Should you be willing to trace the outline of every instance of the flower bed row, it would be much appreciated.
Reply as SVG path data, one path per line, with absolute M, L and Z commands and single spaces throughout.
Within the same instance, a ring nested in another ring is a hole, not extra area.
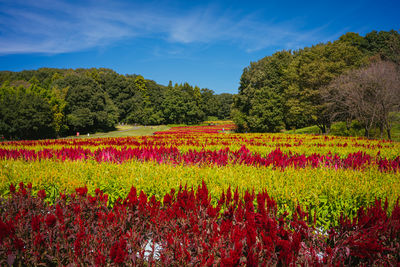
M 346 158 L 341 158 L 337 155 L 328 154 L 326 155 L 313 154 L 309 156 L 293 154 L 292 153 L 284 154 L 279 148 L 268 154 L 264 157 L 257 153 L 253 153 L 244 146 L 236 151 L 232 151 L 228 148 L 221 149 L 216 151 L 208 150 L 180 152 L 176 147 L 154 147 L 124 148 L 118 149 L 112 147 L 100 148 L 94 151 L 79 147 L 73 148 L 51 149 L 44 149 L 39 151 L 22 149 L 0 149 L 0 159 L 20 159 L 30 161 L 39 160 L 56 159 L 64 161 L 67 160 L 78 160 L 93 159 L 99 162 L 107 162 L 120 163 L 131 160 L 154 161 L 161 163 L 210 165 L 225 166 L 229 164 L 241 164 L 249 166 L 272 166 L 276 168 L 284 169 L 288 167 L 300 168 L 311 167 L 320 167 L 361 169 L 371 166 L 377 166 L 380 171 L 392 171 L 396 172 L 400 170 L 400 156 L 392 160 L 377 156 L 373 157 L 364 152 L 350 153 Z
M 246 192 L 243 198 L 239 198 L 237 191 L 232 195 L 230 189 L 222 194 L 216 207 L 211 205 L 208 190 L 204 183 L 197 190 L 182 188 L 165 195 L 162 204 L 153 197 L 149 199 L 143 192 L 138 193 L 133 186 L 127 198 L 118 200 L 112 209 L 106 205 L 108 196 L 97 190 L 94 196 L 87 195 L 87 188 L 77 188 L 75 193 L 70 195 L 61 194 L 52 207 L 46 204 L 46 193 L 42 190 L 32 197 L 30 185 L 26 186 L 21 183 L 17 191 L 13 185 L 9 186 L 11 194 L 7 199 L 0 198 L 0 265 L 65 265 L 72 264 L 101 266 L 116 264 L 127 266 L 153 264 L 168 266 L 193 266 L 206 265 L 231 266 L 244 265 L 251 266 L 292 265 L 397 265 L 400 261 L 400 206 L 396 204 L 391 214 L 387 213 L 387 204 L 382 205 L 378 199 L 371 207 L 359 209 L 358 214 L 353 220 L 341 218 L 338 226 L 330 229 L 325 234 L 312 227 L 315 217 L 298 207 L 292 218 L 277 215 L 275 201 L 265 192 L 257 194 Z
M 274 147 L 278 146 L 283 147 L 297 147 L 301 146 L 323 148 L 347 148 L 351 147 L 361 149 L 394 149 L 398 148 L 397 143 L 385 140 L 369 140 L 362 138 L 358 138 L 326 136 L 296 135 L 272 134 L 229 134 L 229 135 L 213 133 L 206 133 L 201 129 L 202 134 L 193 134 L 189 132 L 176 136 L 172 130 L 164 133 L 151 136 L 130 137 L 108 138 L 92 138 L 70 139 L 34 140 L 14 141 L 2 142 L 1 146 L 25 147 L 30 146 L 84 146 L 86 147 L 93 146 L 164 146 L 167 144 L 174 146 L 209 146 L 222 145 L 227 146 L 234 145 L 259 146 Z

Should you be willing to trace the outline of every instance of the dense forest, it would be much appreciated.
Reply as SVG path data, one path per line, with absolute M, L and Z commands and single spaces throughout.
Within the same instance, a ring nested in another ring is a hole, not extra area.
M 399 70 L 400 58 L 400 35 L 398 31 L 390 31 L 370 32 L 363 37 L 355 33 L 346 33 L 334 42 L 323 43 L 293 51 L 279 51 L 256 62 L 252 62 L 242 73 L 238 95 L 234 95 L 234 103 L 232 111 L 232 118 L 238 126 L 238 130 L 244 132 L 276 132 L 286 129 L 294 129 L 313 125 L 317 125 L 323 133 L 328 132 L 333 122 L 338 121 L 346 122 L 348 126 L 355 121 L 361 125 L 367 138 L 372 127 L 378 127 L 381 131 L 381 135 L 386 130 L 390 139 L 391 115 L 400 109 L 400 74 Z
M 0 72 L 0 136 L 7 139 L 34 139 L 58 137 L 73 134 L 77 132 L 86 133 L 113 129 L 117 123 L 124 123 L 148 125 L 165 124 L 195 124 L 210 118 L 227 119 L 230 115 L 230 108 L 234 97 L 230 94 L 215 94 L 211 89 L 204 89 L 184 83 L 173 85 L 171 81 L 168 86 L 160 85 L 153 81 L 145 79 L 140 75 L 121 75 L 110 69 L 66 69 L 40 68 L 42 69 L 17 72 L 4 71 Z

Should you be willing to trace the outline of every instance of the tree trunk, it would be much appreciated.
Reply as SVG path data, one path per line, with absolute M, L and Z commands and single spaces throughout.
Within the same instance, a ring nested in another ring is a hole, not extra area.
M 348 131 L 350 130 L 351 126 L 351 121 L 348 119 L 344 120 L 346 121 L 346 127 Z
M 326 134 L 326 126 L 323 124 L 319 126 L 320 130 L 321 130 L 322 134 Z
M 391 139 L 391 129 L 389 128 L 387 128 L 387 136 L 390 141 Z
M 367 126 L 365 128 L 365 137 L 369 139 L 369 130 Z

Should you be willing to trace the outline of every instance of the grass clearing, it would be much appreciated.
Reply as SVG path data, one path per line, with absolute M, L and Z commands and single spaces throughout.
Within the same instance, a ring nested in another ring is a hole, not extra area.
M 171 128 L 172 127 L 164 125 L 154 126 L 147 126 L 137 125 L 139 126 L 131 125 L 119 125 L 115 127 L 117 128 L 117 130 L 108 132 L 99 132 L 94 134 L 82 133 L 81 132 L 79 136 L 70 136 L 66 138 L 95 138 L 118 137 L 141 136 L 146 136 L 153 135 L 154 132 L 159 131 L 165 131 Z

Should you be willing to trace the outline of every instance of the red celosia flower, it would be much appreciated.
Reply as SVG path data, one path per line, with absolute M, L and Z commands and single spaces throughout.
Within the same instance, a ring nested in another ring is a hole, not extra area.
M 9 187 L 9 189 L 11 193 L 15 193 L 16 189 L 14 185 L 11 183 Z
M 97 200 L 97 197 L 93 197 L 89 195 L 88 198 L 90 204 L 95 204 Z
M 206 264 L 208 265 L 206 266 L 213 266 L 214 262 L 214 255 L 211 255 L 208 259 Z
M 19 192 L 23 195 L 21 196 L 26 196 L 27 195 L 27 191 L 25 187 L 20 188 L 22 187 L 20 186 Z
M 74 214 L 76 215 L 80 213 L 81 212 L 81 208 L 79 204 L 74 204 L 73 206 Z
M 100 251 L 99 251 L 95 259 L 95 265 L 100 267 L 105 266 L 105 263 L 106 259 L 104 255 L 102 255 Z
M 293 255 L 293 251 L 291 249 L 291 245 L 289 241 L 281 239 L 282 240 L 278 240 L 277 247 L 279 250 L 279 259 L 283 261 L 284 263 L 288 263 L 292 262 Z
M 20 182 L 19 185 L 19 192 L 23 195 L 21 196 L 25 196 L 27 195 L 27 191 L 23 182 Z
M 24 248 L 24 243 L 21 239 L 17 238 L 15 238 L 14 241 L 14 245 L 17 250 L 23 250 Z
M 110 212 L 107 216 L 107 221 L 110 223 L 114 222 L 115 216 L 116 215 L 112 212 Z
M 9 226 L 9 225 L 2 221 L 1 217 L 0 220 L 0 244 L 2 243 L 4 238 L 5 238 L 11 234 L 11 230 Z
M 82 196 L 86 196 L 88 191 L 87 187 L 83 187 L 81 188 L 76 188 L 75 190 L 77 194 L 77 195 Z
M 172 198 L 168 193 L 164 196 L 163 201 L 164 206 L 169 206 L 172 200 Z
M 77 257 L 81 256 L 82 252 L 82 246 L 81 248 L 82 242 L 83 237 L 84 239 L 85 234 L 81 232 L 79 232 L 77 236 L 77 238 L 74 243 L 74 246 L 75 254 Z
M 136 188 L 132 186 L 128 195 L 125 201 L 127 204 L 128 202 L 131 207 L 137 205 L 138 203 L 137 193 Z
M 34 246 L 41 246 L 44 242 L 43 236 L 39 233 L 35 236 L 34 242 Z
M 63 211 L 59 204 L 56 205 L 56 209 L 55 213 L 58 219 L 62 224 L 64 221 Z
M 111 247 L 110 254 L 111 259 L 116 263 L 123 263 L 127 254 L 126 249 L 126 240 L 122 238 L 121 238 L 119 242 L 117 242 Z
M 42 200 L 46 198 L 46 195 L 45 190 L 39 190 L 37 194 L 38 197 L 42 199 Z
M 108 195 L 106 194 L 104 194 L 102 198 L 104 203 L 107 204 L 108 199 Z
M 102 191 L 98 188 L 96 188 L 95 190 L 95 194 L 97 197 L 100 193 Z
M 40 216 L 34 216 L 32 217 L 31 226 L 33 231 L 37 231 L 40 230 Z
M 144 213 L 146 209 L 147 203 L 147 198 L 146 194 L 142 191 L 141 190 L 139 197 L 139 208 L 140 212 Z
M 52 227 L 55 226 L 57 219 L 53 214 L 50 214 L 46 216 L 45 222 L 48 227 Z

